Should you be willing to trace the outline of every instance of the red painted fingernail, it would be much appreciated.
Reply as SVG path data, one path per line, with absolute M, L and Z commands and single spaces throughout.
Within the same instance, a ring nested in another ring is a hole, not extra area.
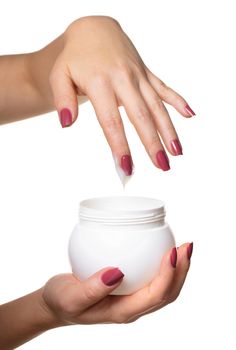
M 101 277 L 102 281 L 105 285 L 110 286 L 114 285 L 120 281 L 124 276 L 124 275 L 118 268 L 115 268 L 105 271 Z
M 176 268 L 177 262 L 177 249 L 175 248 L 173 248 L 171 254 L 170 258 L 171 264 L 173 268 Z
M 123 155 L 121 158 L 121 167 L 124 172 L 126 176 L 131 176 L 132 174 L 133 168 L 133 164 L 132 159 L 130 155 Z
M 157 152 L 156 157 L 157 162 L 160 167 L 163 171 L 168 171 L 170 169 L 169 160 L 166 154 L 163 150 L 161 150 Z
M 61 124 L 63 128 L 70 126 L 72 123 L 72 115 L 71 111 L 67 108 L 65 108 L 60 111 L 60 116 L 59 114 Z
M 187 256 L 190 261 L 192 255 L 193 249 L 193 242 L 189 244 L 187 248 Z
M 196 114 L 195 113 L 188 104 L 186 105 L 185 106 L 186 111 L 191 115 L 189 116 L 195 116 Z
M 180 141 L 177 139 L 173 140 L 171 142 L 171 147 L 172 151 L 176 156 L 181 155 L 183 154 L 182 149 L 182 147 Z

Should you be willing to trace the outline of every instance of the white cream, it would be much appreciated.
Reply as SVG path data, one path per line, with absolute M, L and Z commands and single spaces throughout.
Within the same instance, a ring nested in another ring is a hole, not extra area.
M 113 157 L 115 165 L 116 171 L 124 188 L 125 188 L 126 185 L 129 181 L 130 180 L 134 173 L 134 165 L 132 171 L 132 175 L 129 176 L 128 177 L 120 166 L 119 162 L 116 156 L 113 155 Z

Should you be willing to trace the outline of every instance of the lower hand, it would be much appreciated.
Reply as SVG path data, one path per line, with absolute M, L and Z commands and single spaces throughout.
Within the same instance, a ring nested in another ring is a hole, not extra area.
M 192 244 L 184 244 L 176 250 L 175 248 L 170 251 L 164 256 L 159 272 L 151 283 L 142 289 L 131 295 L 123 296 L 108 295 L 122 282 L 123 276 L 122 272 L 118 269 L 105 268 L 84 281 L 80 281 L 71 274 L 64 274 L 56 276 L 48 281 L 43 290 L 42 296 L 44 305 L 51 318 L 53 317 L 56 325 L 83 324 L 108 323 L 126 323 L 131 322 L 148 313 L 156 311 L 161 308 L 174 301 L 178 296 L 184 283 L 186 276 L 190 266 L 190 260 L 192 252 Z

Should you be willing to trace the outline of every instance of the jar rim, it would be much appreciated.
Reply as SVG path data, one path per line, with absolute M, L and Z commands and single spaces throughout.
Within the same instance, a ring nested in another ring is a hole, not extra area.
M 128 224 L 141 223 L 146 223 L 150 222 L 159 221 L 164 218 L 165 215 L 164 202 L 160 200 L 152 198 L 131 196 L 114 196 L 110 197 L 100 197 L 87 199 L 80 202 L 80 208 L 79 213 L 80 219 L 91 221 L 101 222 L 108 223 L 124 223 Z

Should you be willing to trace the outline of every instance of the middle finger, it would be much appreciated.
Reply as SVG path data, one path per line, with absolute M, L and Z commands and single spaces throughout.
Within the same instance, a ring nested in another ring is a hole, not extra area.
M 156 128 L 154 121 L 146 103 L 143 98 L 138 88 L 139 87 L 128 81 L 122 88 L 117 88 L 116 92 L 121 103 L 124 107 L 129 118 L 131 122 L 134 126 L 146 150 L 155 166 L 162 169 L 164 171 L 170 170 L 169 160 L 167 156 L 158 134 Z

